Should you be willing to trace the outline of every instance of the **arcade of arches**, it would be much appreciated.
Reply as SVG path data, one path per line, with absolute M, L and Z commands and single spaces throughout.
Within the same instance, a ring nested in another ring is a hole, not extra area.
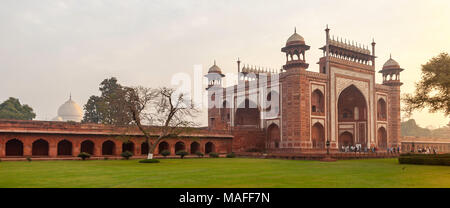
M 126 151 L 130 151 L 135 155 L 147 155 L 149 150 L 146 142 L 138 141 L 132 141 L 124 142 L 112 140 L 105 140 L 101 142 L 86 140 L 79 142 L 68 139 L 62 139 L 57 141 L 54 150 L 56 154 L 51 153 L 52 150 L 51 145 L 46 139 L 42 138 L 43 139 L 38 139 L 32 142 L 31 153 L 29 156 L 44 157 L 52 156 L 62 157 L 67 156 L 71 157 L 76 156 L 81 152 L 85 152 L 95 156 L 117 156 Z M 196 154 L 198 151 L 206 154 L 217 151 L 216 146 L 220 144 L 220 146 L 225 145 L 220 141 L 193 141 L 185 140 L 181 141 L 177 140 L 176 142 L 171 139 L 169 140 L 160 142 L 154 154 L 161 154 L 162 151 L 167 150 L 173 155 L 179 151 L 186 151 L 192 154 Z M 28 149 L 24 147 L 24 142 L 20 139 L 13 138 L 5 142 L 4 156 L 18 157 L 27 156 L 23 151 Z M 229 153 L 229 148 L 225 147 L 218 150 L 222 153 Z M 135 148 L 135 143 L 139 143 L 139 148 Z
M 73 125 L 68 123 L 36 121 L 0 121 L 0 126 L 9 126 L 8 133 L 4 128 L 0 134 L 0 158 L 5 157 L 46 157 L 50 158 L 57 157 L 77 157 L 80 152 L 85 152 L 90 154 L 94 157 L 120 157 L 121 153 L 127 151 L 132 152 L 134 156 L 140 156 L 145 157 L 149 151 L 149 147 L 142 135 L 131 135 L 127 142 L 117 138 L 118 134 L 111 134 L 111 131 L 102 134 L 102 128 L 108 128 L 104 125 L 80 124 Z M 219 132 L 208 133 L 209 131 L 198 130 L 194 136 L 185 136 L 178 138 L 168 138 L 160 142 L 155 149 L 154 154 L 159 154 L 164 150 L 168 150 L 172 156 L 178 151 L 183 150 L 194 155 L 197 152 L 207 153 L 214 152 L 221 154 L 226 154 L 231 152 L 233 136 Z M 42 126 L 46 126 L 45 130 L 52 129 L 54 132 L 43 133 Z M 92 131 L 96 133 L 96 135 L 86 131 L 93 125 Z M 86 132 L 79 133 L 80 129 Z M 153 140 L 150 140 L 150 144 L 153 144 Z M 111 128 L 113 131 L 117 129 Z M 40 124 L 45 122 L 45 125 Z

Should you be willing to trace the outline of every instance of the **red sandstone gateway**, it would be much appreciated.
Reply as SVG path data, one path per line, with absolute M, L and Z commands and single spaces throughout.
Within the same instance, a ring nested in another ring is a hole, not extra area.
M 62 158 L 75 157 L 81 152 L 86 152 L 90 154 L 94 157 L 113 157 L 118 156 L 125 151 L 131 151 L 135 156 L 148 155 L 148 147 L 142 134 L 136 129 L 123 128 L 108 125 L 94 124 L 86 124 L 74 122 L 48 121 L 30 121 L 8 120 L 0 120 L 0 157 L 31 157 L 54 158 Z M 181 135 L 177 138 L 170 138 L 162 141 L 153 154 L 158 154 L 164 150 L 169 150 L 173 156 L 177 151 L 184 150 L 194 155 L 198 151 L 205 153 L 216 152 L 220 154 L 225 154 L 231 152 L 231 148 L 232 136 L 226 132 L 220 131 L 210 131 L 202 129 L 195 129 L 188 133 Z M 157 131 L 153 131 L 156 137 Z
M 382 74 L 383 80 L 382 84 L 375 83 L 376 68 L 375 61 L 375 42 L 371 42 L 371 51 L 368 46 L 330 36 L 330 29 L 325 28 L 325 46 L 320 48 L 323 52 L 323 57 L 318 60 L 319 72 L 306 71 L 309 65 L 306 61 L 306 53 L 310 48 L 303 37 L 295 32 L 287 41 L 285 45 L 281 50 L 286 56 L 286 62 L 281 70 L 270 70 L 250 66 L 244 63 L 242 68 L 240 59 L 237 63 L 237 70 L 239 74 L 239 84 L 224 88 L 221 81 L 224 76 L 221 70 L 215 63 L 210 69 L 206 76 L 209 82 L 207 90 L 211 99 L 215 104 L 208 112 L 208 121 L 210 129 L 230 129 L 233 133 L 233 151 L 246 151 L 250 149 L 266 150 L 270 152 L 310 152 L 325 151 L 327 142 L 329 142 L 331 151 L 337 151 L 344 146 L 357 146 L 363 149 L 375 147 L 383 151 L 388 147 L 398 147 L 400 143 L 400 85 L 400 74 L 403 70 L 397 62 L 391 58 L 384 64 L 378 72 Z M 279 102 L 271 102 L 278 111 L 275 115 L 265 116 L 265 112 L 274 109 L 264 106 L 264 102 L 275 99 Z

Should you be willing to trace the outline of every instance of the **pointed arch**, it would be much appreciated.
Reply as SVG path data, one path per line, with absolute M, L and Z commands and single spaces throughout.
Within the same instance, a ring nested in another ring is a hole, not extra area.
M 323 126 L 320 122 L 316 122 L 312 127 L 311 132 L 312 149 L 324 149 L 325 147 L 325 130 Z
M 38 139 L 32 143 L 32 155 L 35 156 L 48 156 L 49 154 L 49 144 L 46 140 L 42 139 Z
M 114 155 L 115 153 L 115 143 L 113 141 L 109 140 L 108 140 L 104 142 L 103 141 L 102 148 L 102 155 Z
M 387 144 L 387 132 L 385 128 L 384 127 L 380 127 L 377 132 L 377 137 L 378 147 L 384 150 L 385 149 L 388 147 Z
M 69 141 L 64 139 L 64 140 L 59 141 L 57 145 L 57 152 L 58 156 L 72 156 L 72 142 Z
M 90 140 L 85 140 L 81 143 L 80 152 L 84 152 L 90 154 L 90 155 L 94 155 L 94 151 L 95 143 Z
M 17 139 L 10 139 L 12 140 L 8 140 L 5 145 L 5 155 L 8 156 L 23 156 L 23 145 L 22 141 L 21 141 Z
M 267 132 L 269 144 L 269 148 L 279 148 L 281 140 L 280 135 L 280 130 L 277 124 L 273 123 L 267 128 Z
M 340 94 L 338 100 L 338 121 L 367 121 L 367 103 L 361 91 L 354 85 L 350 85 L 350 86 L 343 90 Z

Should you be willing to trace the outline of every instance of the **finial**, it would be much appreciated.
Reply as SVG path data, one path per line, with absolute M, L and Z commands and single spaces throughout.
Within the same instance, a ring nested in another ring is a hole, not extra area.
M 216 60 L 214 60 L 214 65 L 216 65 Z
M 392 59 L 392 54 L 390 52 L 390 59 Z
M 296 27 L 294 27 L 294 33 L 296 33 Z
M 69 100 L 71 100 L 71 93 L 70 91 Z

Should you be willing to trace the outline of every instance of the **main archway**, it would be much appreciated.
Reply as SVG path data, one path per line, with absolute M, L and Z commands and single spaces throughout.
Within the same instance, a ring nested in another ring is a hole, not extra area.
M 49 144 L 46 140 L 40 139 L 32 143 L 32 155 L 35 156 L 48 156 L 49 154 Z
M 351 145 L 355 145 L 359 144 L 362 147 L 367 147 L 368 116 L 367 103 L 365 98 L 362 92 L 354 85 L 350 85 L 350 86 L 346 88 L 340 93 L 338 101 L 338 124 L 354 125 L 353 132 L 355 132 L 351 134 L 353 140 Z M 338 144 L 341 146 L 344 144 L 340 143 Z
M 12 139 L 7 142 L 6 143 L 5 148 L 5 152 L 6 156 L 23 156 L 23 144 L 20 140 L 16 139 Z

